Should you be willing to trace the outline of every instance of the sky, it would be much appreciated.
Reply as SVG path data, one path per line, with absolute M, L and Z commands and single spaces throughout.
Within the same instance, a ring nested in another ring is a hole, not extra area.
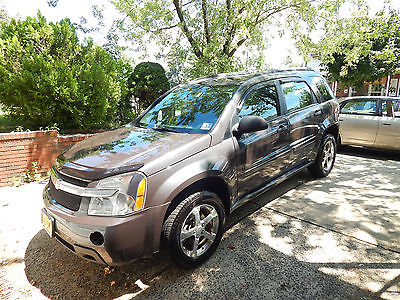
M 119 17 L 119 13 L 111 3 L 107 0 L 59 0 L 58 4 L 55 8 L 48 5 L 46 0 L 0 0 L 0 8 L 4 8 L 10 16 L 24 18 L 27 16 L 35 16 L 39 9 L 48 21 L 56 22 L 65 17 L 70 18 L 72 22 L 79 23 L 81 16 L 85 16 L 89 24 L 95 24 L 96 20 L 92 15 L 92 6 L 97 5 L 100 7 L 105 6 L 104 17 L 105 28 L 109 28 L 113 20 Z M 270 41 L 270 45 L 266 51 L 266 63 L 273 68 L 279 68 L 286 67 L 285 62 L 289 56 L 292 62 L 299 65 L 304 64 L 303 58 L 298 55 L 292 39 L 288 35 L 281 37 L 275 37 Z M 371 10 L 371 15 L 385 6 L 386 0 L 367 0 Z M 104 42 L 104 37 L 105 31 L 92 35 L 93 41 L 101 46 Z M 400 9 L 400 0 L 392 0 L 391 5 L 395 8 Z M 352 11 L 352 7 L 346 7 L 340 12 L 344 16 Z M 140 58 L 134 57 L 136 63 L 140 63 Z M 165 68 L 166 63 L 160 62 Z M 129 55 L 139 55 L 131 52 Z

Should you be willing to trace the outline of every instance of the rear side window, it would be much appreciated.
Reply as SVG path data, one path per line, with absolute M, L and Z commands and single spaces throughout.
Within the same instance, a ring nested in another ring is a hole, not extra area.
M 388 100 L 382 102 L 382 112 L 384 116 L 400 118 L 400 100 Z
M 277 116 L 280 112 L 278 102 L 278 96 L 276 88 L 274 85 L 267 85 L 269 86 L 264 86 L 252 91 L 246 99 L 240 112 L 239 117 L 241 118 L 248 115 L 253 115 L 260 116 L 266 119 L 271 119 Z
M 350 100 L 343 105 L 341 109 L 341 113 L 346 114 L 350 114 L 369 115 L 375 115 L 377 111 L 377 105 L 376 100 Z
M 312 82 L 313 86 L 314 84 L 315 86 L 322 97 L 323 102 L 326 101 L 330 100 L 334 98 L 333 93 L 328 85 L 324 79 L 319 77 L 313 77 Z
M 308 85 L 304 82 L 286 82 L 281 84 L 282 91 L 288 112 L 303 108 L 312 104 L 313 104 L 313 98 L 312 93 Z

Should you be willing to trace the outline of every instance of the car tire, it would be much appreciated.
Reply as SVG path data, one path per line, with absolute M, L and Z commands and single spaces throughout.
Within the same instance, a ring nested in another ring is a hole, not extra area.
M 331 171 L 333 167 L 335 161 L 337 148 L 336 145 L 336 141 L 333 135 L 328 134 L 323 137 L 322 142 L 318 151 L 317 156 L 314 163 L 308 167 L 311 174 L 316 177 L 326 177 Z
M 214 193 L 206 191 L 194 193 L 183 200 L 172 212 L 165 221 L 162 230 L 162 243 L 169 256 L 176 265 L 183 268 L 192 268 L 199 265 L 210 257 L 216 249 L 222 237 L 224 231 L 225 217 L 225 210 L 219 197 Z

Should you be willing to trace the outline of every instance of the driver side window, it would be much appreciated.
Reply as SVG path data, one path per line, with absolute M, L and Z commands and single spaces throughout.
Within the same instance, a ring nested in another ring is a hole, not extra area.
M 279 103 L 277 91 L 275 85 L 266 85 L 258 88 L 254 90 L 247 96 L 245 101 L 239 114 L 240 119 L 245 116 L 250 115 L 260 116 L 268 120 L 274 118 L 280 114 Z

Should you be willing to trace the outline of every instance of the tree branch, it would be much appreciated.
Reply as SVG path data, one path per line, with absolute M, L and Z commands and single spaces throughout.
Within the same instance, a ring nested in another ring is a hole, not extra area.
M 164 30 L 168 30 L 176 27 L 180 24 L 174 24 L 176 25 L 167 26 L 169 27 L 164 27 L 153 30 L 149 30 L 150 33 L 157 33 Z
M 236 31 L 236 25 L 233 21 L 233 23 L 227 35 L 226 40 L 223 46 L 223 53 L 224 53 L 229 56 L 229 47 L 235 35 Z M 243 7 L 240 8 L 236 17 L 239 17 L 241 13 L 242 14 L 245 9 L 244 5 Z M 231 18 L 230 14 L 230 10 L 228 12 L 229 15 L 227 15 L 227 25 L 228 25 Z M 231 1 L 229 0 L 226 1 L 227 7 L 230 9 L 231 5 Z
M 231 50 L 228 55 L 228 57 L 232 57 L 237 50 L 248 38 L 248 37 L 241 39 L 236 45 L 236 47 Z
M 195 55 L 200 58 L 201 56 L 202 58 L 203 54 L 199 49 L 196 42 L 193 37 L 191 32 L 189 30 L 186 23 L 183 15 L 182 10 L 179 3 L 179 0 L 173 0 L 173 3 L 175 7 L 176 12 L 180 21 L 180 23 L 182 27 L 183 33 L 184 33 L 193 49 Z
M 203 19 L 204 27 L 205 36 L 207 44 L 211 43 L 210 42 L 210 35 L 208 26 L 207 13 L 206 0 L 202 0 L 202 4 L 201 2 L 202 8 L 202 15 Z
M 295 4 L 292 5 L 285 5 L 280 7 L 276 7 L 271 10 L 267 10 L 270 12 L 266 14 L 266 15 L 262 17 L 263 13 L 261 12 L 258 13 L 253 23 L 253 27 L 250 31 L 250 33 L 255 29 L 257 25 L 261 24 L 273 15 L 287 9 L 299 6 Z M 246 37 L 240 40 L 232 50 L 228 53 L 228 57 L 232 57 L 234 54 L 238 49 L 248 38 L 248 36 L 246 36 Z M 224 48 L 224 52 L 225 54 L 227 49 Z M 312 0 L 308 2 L 312 2 L 315 0 Z M 264 13 L 267 12 L 266 10 Z

